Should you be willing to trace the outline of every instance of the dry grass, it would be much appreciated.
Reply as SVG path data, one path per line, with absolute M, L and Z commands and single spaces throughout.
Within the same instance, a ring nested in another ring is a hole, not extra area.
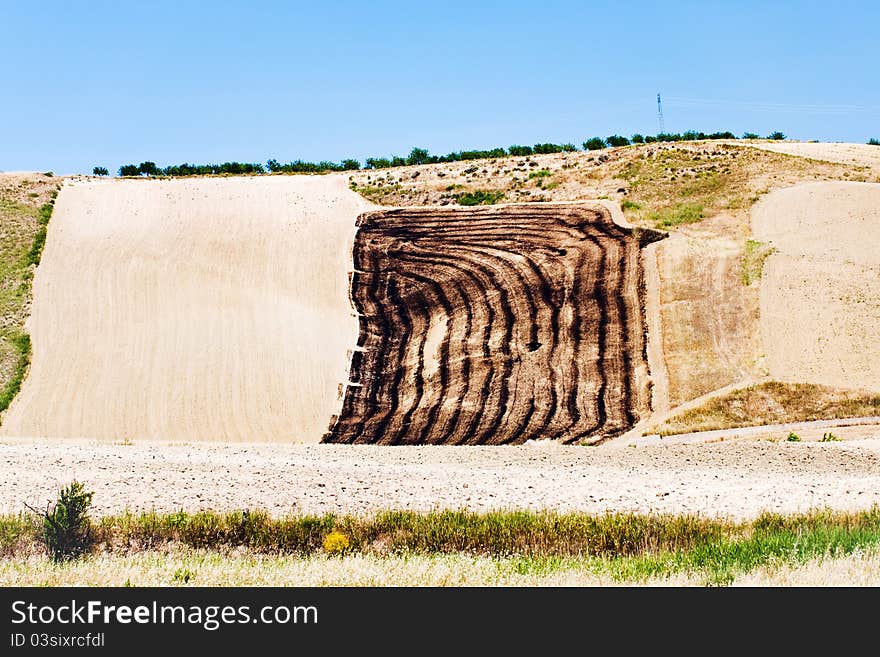
M 709 141 L 637 145 L 591 152 L 576 152 L 400 167 L 380 170 L 362 170 L 348 175 L 352 188 L 373 202 L 389 206 L 454 204 L 464 195 L 479 192 L 503 194 L 504 202 L 536 202 L 581 200 L 605 198 L 621 202 L 628 219 L 636 224 L 653 227 L 672 228 L 722 214 L 733 215 L 745 221 L 750 207 L 764 193 L 801 182 L 825 180 L 871 180 L 874 175 L 869 167 L 824 162 L 751 148 L 742 144 Z
M 844 390 L 813 384 L 803 384 L 768 382 L 741 389 L 711 400 L 696 408 L 681 413 L 668 419 L 660 425 L 647 430 L 646 433 L 657 433 L 663 436 L 693 432 L 772 424 L 855 417 L 880 416 L 880 396 L 860 391 Z
M 500 558 L 460 553 L 431 555 L 411 554 L 384 556 L 356 554 L 339 557 L 319 555 L 300 557 L 288 555 L 240 554 L 188 548 L 177 548 L 165 551 L 152 551 L 121 555 L 97 555 L 80 561 L 55 564 L 39 557 L 0 560 L 0 586 L 359 586 L 601 586 L 626 584 L 605 573 L 591 571 L 589 565 L 573 559 L 543 564 L 530 562 L 516 557 Z M 684 584 L 692 581 L 686 574 L 670 578 L 655 578 L 638 584 Z
M 105 517 L 94 527 L 98 542 L 86 556 L 64 563 L 51 562 L 37 544 L 36 521 L 32 516 L 4 517 L 0 525 L 5 557 L 0 562 L 0 585 L 283 585 L 519 585 L 687 583 L 724 586 L 757 569 L 795 568 L 818 558 L 843 558 L 880 546 L 880 507 L 864 511 L 845 513 L 822 510 L 785 516 L 768 512 L 749 522 L 667 515 L 661 516 L 534 513 L 513 511 L 478 514 L 462 512 L 427 513 L 387 512 L 371 517 L 294 517 L 282 519 L 238 512 L 222 515 L 209 513 Z
M 195 548 L 173 543 L 134 552 L 102 552 L 81 559 L 56 563 L 37 553 L 11 554 L 0 560 L 0 586 L 598 586 L 695 586 L 716 585 L 769 586 L 875 586 L 880 584 L 880 551 L 876 512 L 840 516 L 820 512 L 795 518 L 767 515 L 747 527 L 738 541 L 715 540 L 673 553 L 660 551 L 634 556 L 624 556 L 485 554 L 470 552 L 374 552 L 294 554 L 262 553 L 240 547 Z
M 799 565 L 780 563 L 761 567 L 735 578 L 731 585 L 735 586 L 796 586 L 800 587 L 809 586 L 866 586 L 875 587 L 880 586 L 880 547 L 873 547 L 842 557 L 824 556 Z
M 19 389 L 29 357 L 29 342 L 24 331 L 24 324 L 30 312 L 31 286 L 36 263 L 45 237 L 45 226 L 53 199 L 60 186 L 58 179 L 40 174 L 0 174 L 0 411 L 4 410 Z

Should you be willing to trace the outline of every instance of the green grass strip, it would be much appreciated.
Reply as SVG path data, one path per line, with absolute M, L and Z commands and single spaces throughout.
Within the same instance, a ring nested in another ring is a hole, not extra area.
M 171 544 L 218 550 L 244 548 L 258 553 L 310 555 L 324 551 L 327 534 L 338 531 L 348 539 L 347 553 L 434 554 L 468 553 L 498 557 L 519 573 L 547 574 L 574 566 L 625 581 L 639 581 L 681 573 L 695 574 L 710 585 L 723 585 L 756 568 L 778 564 L 798 564 L 823 556 L 841 557 L 880 544 L 880 506 L 854 513 L 821 511 L 792 515 L 765 514 L 752 521 L 742 522 L 685 515 L 591 514 L 519 511 L 477 513 L 466 511 L 429 512 L 391 511 L 365 516 L 311 515 L 277 518 L 261 511 L 126 514 L 104 517 L 94 523 L 95 550 L 128 552 L 155 549 Z M 35 515 L 0 515 L 0 555 L 31 554 L 41 541 L 40 525 Z

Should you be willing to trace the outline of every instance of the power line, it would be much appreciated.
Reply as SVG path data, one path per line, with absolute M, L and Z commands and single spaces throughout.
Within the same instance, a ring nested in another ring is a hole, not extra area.
M 755 101 L 738 101 L 675 97 L 667 97 L 667 104 L 683 107 L 732 107 L 740 110 L 760 112 L 787 112 L 811 114 L 829 114 L 843 115 L 857 113 L 880 114 L 880 106 L 858 105 L 833 105 L 811 104 L 778 103 Z

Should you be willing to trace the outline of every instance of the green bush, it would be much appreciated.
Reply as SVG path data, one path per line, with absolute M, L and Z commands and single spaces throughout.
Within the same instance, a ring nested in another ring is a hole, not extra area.
M 767 139 L 774 140 L 785 140 L 786 136 L 781 132 L 777 131 L 768 135 Z
M 58 501 L 42 513 L 42 538 L 53 560 L 57 562 L 75 558 L 88 552 L 94 543 L 94 534 L 88 512 L 92 502 L 93 493 L 86 490 L 81 482 L 75 481 L 68 486 L 61 489 Z
M 533 148 L 534 154 L 547 154 L 558 153 L 563 151 L 562 145 L 548 143 L 542 144 L 535 144 Z
M 800 442 L 801 438 L 795 433 L 791 431 L 788 435 L 786 440 L 789 442 Z
M 747 132 L 742 135 L 742 139 L 758 139 L 760 138 L 758 134 L 749 132 Z
M 98 176 L 105 176 L 109 175 L 109 170 L 105 167 L 97 166 L 93 168 L 93 175 Z
M 589 139 L 583 143 L 583 148 L 586 150 L 599 150 L 605 148 L 606 145 L 605 140 L 599 137 L 594 137 Z
M 428 150 L 414 147 L 407 159 L 407 165 L 417 165 L 429 163 L 430 157 Z
M 611 147 L 619 147 L 626 146 L 630 144 L 630 140 L 628 138 L 618 135 L 613 135 L 606 138 L 606 143 Z
M 120 167 L 118 172 L 119 176 L 128 177 L 135 176 L 139 176 L 140 172 L 137 165 L 130 164 L 128 165 L 124 165 Z
M 150 161 L 145 161 L 138 166 L 138 170 L 139 174 L 143 175 L 152 176 L 160 175 L 162 173 L 155 163 Z
M 645 143 L 645 139 L 643 135 L 636 133 L 631 136 L 631 142 L 634 144 L 641 144 Z
M 875 145 L 880 146 L 880 140 L 879 140 L 875 138 L 871 138 L 867 143 L 869 145 Z
M 456 195 L 456 202 L 460 205 L 466 206 L 483 205 L 489 205 L 497 203 L 504 197 L 504 193 L 499 191 L 490 191 L 476 190 L 473 192 L 467 192 Z

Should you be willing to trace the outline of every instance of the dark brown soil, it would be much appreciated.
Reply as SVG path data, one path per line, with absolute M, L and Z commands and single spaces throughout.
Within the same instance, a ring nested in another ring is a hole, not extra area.
M 519 444 L 531 439 L 551 438 L 566 443 L 601 440 L 624 432 L 650 411 L 644 338 L 643 289 L 640 248 L 662 236 L 652 231 L 626 229 L 614 223 L 605 208 L 583 204 L 467 208 L 407 208 L 362 214 L 355 243 L 351 297 L 361 317 L 360 350 L 355 351 L 341 415 L 323 440 L 338 443 L 415 444 Z

